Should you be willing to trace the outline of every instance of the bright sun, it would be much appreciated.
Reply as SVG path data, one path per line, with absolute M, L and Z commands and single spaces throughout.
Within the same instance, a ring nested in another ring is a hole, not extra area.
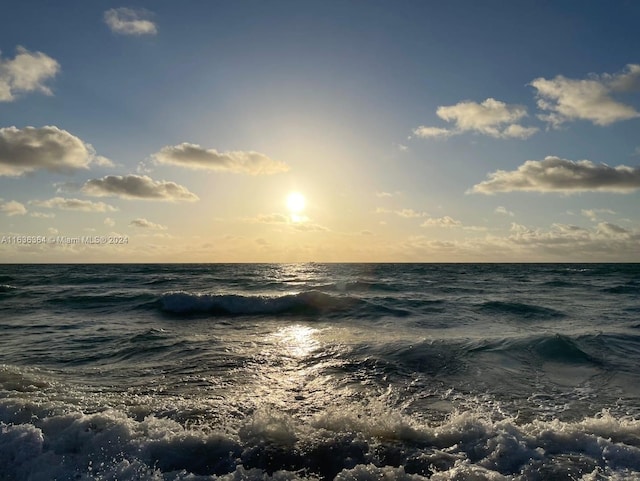
M 299 214 L 304 210 L 305 206 L 305 199 L 303 195 L 297 192 L 291 192 L 287 197 L 287 207 L 292 214 Z

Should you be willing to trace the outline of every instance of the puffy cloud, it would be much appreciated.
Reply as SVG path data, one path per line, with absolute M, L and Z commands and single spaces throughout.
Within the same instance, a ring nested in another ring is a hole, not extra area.
M 88 168 L 95 157 L 95 153 L 90 145 L 86 144 L 80 139 L 66 131 L 53 126 L 46 126 L 41 128 L 27 127 L 20 129 L 14 127 L 0 128 L 0 176 L 18 176 L 25 173 L 41 169 L 62 173 L 68 173 L 74 170 Z
M 104 225 L 111 227 L 115 226 L 116 223 L 114 219 L 109 217 L 108 217 L 104 219 Z
M 604 126 L 620 121 L 639 117 L 640 113 L 631 106 L 619 102 L 612 97 L 612 93 L 630 91 L 640 88 L 640 65 L 629 64 L 623 72 L 616 74 L 593 75 L 589 78 L 579 80 L 558 76 L 550 80 L 543 78 L 534 79 L 530 84 L 537 90 L 537 104 L 540 109 L 549 112 L 538 117 L 556 127 L 567 121 L 578 120 L 588 120 L 594 124 Z
M 193 169 L 218 171 L 256 175 L 267 175 L 286 171 L 290 168 L 284 163 L 270 158 L 264 154 L 252 151 L 239 151 L 219 152 L 214 149 L 206 149 L 196 144 L 184 143 L 174 146 L 166 146 L 154 155 L 156 163 L 176 165 Z
M 534 127 L 524 127 L 516 122 L 527 116 L 526 108 L 519 105 L 507 104 L 489 97 L 481 103 L 466 101 L 450 106 L 439 106 L 436 112 L 441 119 L 456 124 L 453 129 L 420 126 L 412 131 L 416 136 L 424 138 L 443 138 L 467 132 L 476 132 L 496 138 L 517 138 L 524 139 L 529 137 L 539 130 Z
M 60 66 L 57 61 L 41 52 L 31 52 L 24 48 L 19 46 L 17 49 L 17 53 L 13 60 L 9 59 L 5 60 L 0 56 L 0 102 L 4 101 L 6 102 L 15 100 L 17 94 L 37 91 L 48 95 L 52 95 L 51 90 L 45 84 L 46 81 L 54 77 L 60 70 Z
M 99 197 L 106 196 L 115 196 L 128 199 L 140 199 L 170 201 L 187 201 L 191 202 L 199 200 L 198 196 L 189 191 L 186 187 L 180 185 L 174 182 L 166 181 L 156 181 L 147 176 L 131 175 L 122 176 L 110 175 L 97 179 L 92 179 L 88 181 L 83 185 L 82 190 L 85 194 Z
M 421 225 L 423 227 L 430 227 L 434 226 L 439 227 L 457 227 L 462 225 L 461 222 L 454 219 L 449 216 L 445 216 L 440 218 L 429 218 L 424 221 Z
M 145 10 L 122 7 L 108 10 L 104 12 L 104 20 L 113 33 L 125 35 L 155 35 L 157 32 L 157 27 L 155 23 L 150 20 L 151 13 Z
M 154 223 L 144 218 L 138 218 L 131 221 L 129 225 L 135 227 L 147 229 L 158 230 L 167 230 L 166 226 Z
M 602 191 L 623 193 L 632 191 L 640 188 L 640 168 L 634 168 L 622 165 L 615 167 L 611 167 L 605 164 L 596 164 L 588 160 L 573 161 L 552 156 L 548 156 L 542 161 L 528 160 L 514 171 L 499 170 L 488 175 L 488 179 L 472 187 L 469 192 L 473 193 L 492 194 L 498 192 L 525 191 L 570 193 L 590 191 Z
M 0 201 L 0 211 L 6 214 L 7 216 L 24 215 L 27 213 L 27 209 L 22 203 L 15 201 L 11 201 L 4 203 Z
M 113 212 L 118 210 L 118 209 L 108 204 L 101 202 L 95 202 L 74 198 L 55 197 L 45 201 L 34 200 L 29 202 L 31 204 L 39 207 L 50 208 L 55 208 L 63 210 L 90 212 Z

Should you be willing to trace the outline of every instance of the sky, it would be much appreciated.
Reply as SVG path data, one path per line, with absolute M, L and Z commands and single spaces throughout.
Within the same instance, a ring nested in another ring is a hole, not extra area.
M 640 262 L 640 2 L 532 1 L 253 1 L 172 1 L 124 2 L 72 0 L 61 2 L 24 0 L 6 4 L 0 17 L 0 262 Z

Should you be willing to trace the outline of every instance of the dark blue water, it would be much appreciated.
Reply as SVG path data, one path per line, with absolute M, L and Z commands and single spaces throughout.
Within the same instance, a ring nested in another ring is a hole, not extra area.
M 0 265 L 0 480 L 281 480 L 298 479 L 571 480 L 640 479 L 640 264 L 447 265 L 419 264 L 313 264 L 267 265 Z

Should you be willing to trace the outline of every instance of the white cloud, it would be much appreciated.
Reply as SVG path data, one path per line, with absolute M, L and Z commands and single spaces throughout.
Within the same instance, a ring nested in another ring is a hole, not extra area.
M 495 210 L 494 212 L 498 214 L 505 215 L 512 217 L 514 216 L 514 212 L 510 211 L 503 206 L 498 206 Z
M 66 131 L 53 126 L 46 126 L 41 128 L 27 127 L 20 129 L 14 127 L 0 128 L 0 176 L 18 176 L 25 173 L 41 169 L 45 169 L 53 172 L 66 173 L 79 169 L 87 169 L 94 158 L 94 153 L 91 148 L 80 139 Z
M 405 209 L 407 208 L 395 211 L 395 214 L 401 217 L 406 218 L 415 218 L 424 217 L 428 215 L 427 213 L 423 212 L 419 212 L 412 209 Z
M 151 19 L 151 13 L 145 10 L 122 7 L 108 10 L 104 12 L 104 20 L 113 33 L 125 35 L 155 35 L 157 32 L 157 26 Z
M 555 127 L 572 120 L 588 120 L 594 124 L 604 126 L 620 121 L 640 117 L 640 113 L 631 106 L 619 102 L 612 97 L 613 93 L 634 90 L 640 88 L 640 65 L 629 64 L 622 73 L 612 74 L 593 75 L 589 78 L 579 80 L 558 76 L 550 80 L 538 77 L 529 84 L 537 90 L 537 104 L 540 109 L 549 113 L 539 115 L 540 119 L 545 121 Z
M 624 193 L 640 189 L 640 168 L 634 168 L 622 165 L 615 167 L 611 167 L 605 164 L 596 164 L 588 160 L 573 161 L 552 156 L 548 156 L 542 161 L 528 160 L 514 171 L 499 170 L 488 175 L 488 179 L 472 187 L 468 192 L 473 193 L 492 194 L 498 192 L 525 191 L 570 193 L 590 191 L 600 191 Z
M 4 203 L 0 201 L 0 211 L 6 214 L 7 216 L 24 215 L 27 213 L 27 209 L 22 203 L 15 201 L 11 201 Z
M 414 218 L 427 217 L 429 213 L 416 211 L 414 209 L 406 208 L 395 210 L 390 209 L 381 207 L 378 207 L 374 212 L 377 214 L 390 214 L 392 213 L 400 217 L 405 218 Z
M 449 216 L 446 216 L 438 218 L 429 218 L 424 221 L 421 225 L 421 227 L 458 227 L 462 225 L 461 222 L 454 219 Z
M 186 201 L 191 202 L 199 200 L 198 196 L 189 191 L 186 187 L 180 185 L 174 182 L 166 181 L 156 181 L 147 176 L 132 175 L 120 176 L 110 175 L 97 179 L 93 179 L 89 180 L 83 185 L 82 190 L 85 194 L 99 197 L 108 196 L 115 196 L 128 199 L 140 199 L 170 201 Z
M 616 213 L 615 212 L 609 209 L 582 209 L 581 214 L 586 217 L 595 222 L 598 218 L 598 214 L 602 213 L 606 214 L 610 214 L 614 215 Z
M 55 218 L 55 214 L 53 213 L 32 212 L 31 212 L 29 215 L 32 217 L 37 218 Z
M 158 230 L 167 230 L 166 226 L 160 224 L 154 223 L 144 218 L 138 218 L 131 221 L 129 225 L 135 227 L 147 229 Z
M 52 95 L 51 90 L 45 84 L 46 81 L 54 77 L 60 70 L 60 66 L 57 61 L 41 52 L 31 52 L 24 48 L 19 46 L 17 49 L 17 53 L 13 60 L 9 59 L 5 60 L 0 56 L 0 102 L 6 102 L 15 100 L 17 94 L 37 91 L 47 95 Z
M 95 155 L 92 159 L 91 163 L 94 165 L 101 167 L 113 167 L 115 166 L 114 162 L 109 159 L 108 158 L 103 156 Z
M 111 227 L 115 226 L 116 223 L 114 219 L 109 217 L 108 217 L 104 219 L 104 225 Z
M 475 132 L 497 138 L 515 138 L 526 139 L 539 130 L 534 127 L 524 127 L 516 122 L 527 116 L 526 108 L 519 105 L 507 104 L 489 97 L 481 103 L 466 101 L 450 106 L 439 106 L 436 112 L 441 119 L 456 124 L 453 129 L 420 126 L 412 131 L 416 136 L 424 138 L 443 138 L 467 132 Z
M 206 170 L 257 175 L 267 175 L 286 171 L 290 168 L 283 162 L 274 160 L 264 154 L 253 151 L 239 151 L 219 152 L 214 149 L 206 149 L 196 144 L 182 143 L 175 146 L 166 146 L 154 155 L 156 163 L 176 165 L 193 169 Z
M 421 138 L 445 138 L 454 135 L 458 132 L 444 128 L 432 127 L 423 126 L 419 126 L 413 130 L 413 134 Z
M 376 195 L 379 198 L 388 198 L 393 197 L 393 194 L 388 192 L 377 192 Z
M 30 201 L 29 204 L 39 207 L 50 208 L 56 208 L 62 210 L 90 212 L 113 212 L 118 210 L 118 209 L 108 204 L 101 202 L 95 202 L 74 198 L 55 197 L 44 201 L 37 201 L 39 200 Z
M 624 228 L 614 224 L 606 222 L 602 222 L 597 225 L 597 233 L 609 237 L 623 237 L 625 238 L 632 235 L 632 232 Z

